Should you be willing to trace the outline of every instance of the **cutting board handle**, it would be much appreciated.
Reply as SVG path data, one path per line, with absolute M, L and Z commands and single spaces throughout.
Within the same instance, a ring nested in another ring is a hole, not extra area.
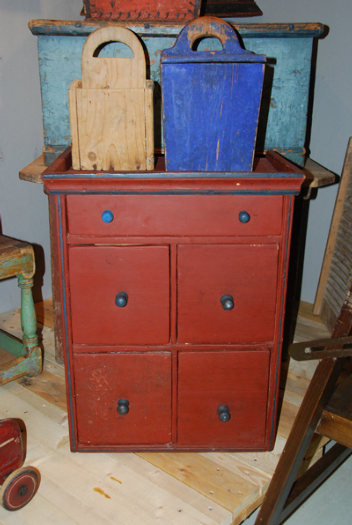
M 220 40 L 223 46 L 223 50 L 215 53 L 234 54 L 248 54 L 249 52 L 242 48 L 239 42 L 237 34 L 231 26 L 226 22 L 216 17 L 205 16 L 196 19 L 187 24 L 180 33 L 171 53 L 171 50 L 167 50 L 169 55 L 193 55 L 199 51 L 193 51 L 192 47 L 196 40 L 202 37 L 214 37 Z
M 82 89 L 104 89 L 127 88 L 144 88 L 146 83 L 146 63 L 144 51 L 141 43 L 136 35 L 130 30 L 124 27 L 111 26 L 107 26 L 98 29 L 92 32 L 87 39 L 84 45 L 82 53 Z M 117 57 L 103 57 L 95 56 L 101 46 L 113 42 L 120 42 L 126 45 L 132 50 L 133 58 Z

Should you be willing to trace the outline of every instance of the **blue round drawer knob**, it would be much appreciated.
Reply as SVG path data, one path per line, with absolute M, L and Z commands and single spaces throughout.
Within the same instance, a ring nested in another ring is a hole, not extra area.
M 223 309 L 228 311 L 233 309 L 234 307 L 234 301 L 233 296 L 229 295 L 226 294 L 221 297 L 220 301 L 223 308 Z
M 124 292 L 118 292 L 115 298 L 115 304 L 120 308 L 122 308 L 126 306 L 128 301 L 128 295 Z
M 111 223 L 113 221 L 114 217 L 113 212 L 109 210 L 105 210 L 102 214 L 102 218 L 103 222 L 107 223 Z
M 218 416 L 220 420 L 220 421 L 225 422 L 229 421 L 231 417 L 230 410 L 229 412 L 229 407 L 225 405 L 220 405 L 217 410 Z
M 241 211 L 239 214 L 239 219 L 241 223 L 248 223 L 250 221 L 250 217 L 249 213 L 245 211 Z
M 126 415 L 129 411 L 129 401 L 126 399 L 121 399 L 118 401 L 117 412 L 121 415 Z

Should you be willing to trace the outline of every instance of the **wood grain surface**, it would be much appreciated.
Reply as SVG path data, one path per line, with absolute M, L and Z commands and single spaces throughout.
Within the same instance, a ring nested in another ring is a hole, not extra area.
M 154 169 L 153 96 L 154 82 L 146 80 L 146 60 L 141 42 L 133 32 L 122 26 L 107 26 L 94 31 L 87 39 L 83 47 L 81 62 L 82 66 L 82 81 L 74 80 L 69 87 L 69 103 L 71 138 L 73 151 L 72 164 L 74 169 L 122 171 Z M 112 42 L 122 43 L 130 49 L 133 57 L 105 57 L 98 54 L 103 46 Z

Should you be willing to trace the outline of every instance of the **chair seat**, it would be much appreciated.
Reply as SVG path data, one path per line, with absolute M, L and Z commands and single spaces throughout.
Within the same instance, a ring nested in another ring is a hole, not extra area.
M 0 279 L 11 277 L 18 275 L 22 275 L 27 278 L 32 277 L 35 271 L 35 262 L 33 249 L 31 245 L 2 235 L 0 235 Z

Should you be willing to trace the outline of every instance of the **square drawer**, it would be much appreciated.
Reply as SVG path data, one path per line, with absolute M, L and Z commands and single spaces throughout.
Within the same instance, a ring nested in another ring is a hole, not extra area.
M 157 344 L 168 344 L 169 337 L 169 246 L 74 246 L 69 249 L 69 276 L 73 343 L 99 345 L 128 344 L 134 345 Z
M 238 235 L 242 236 L 265 235 L 281 235 L 283 199 L 282 195 L 235 195 L 94 195 L 68 195 L 67 200 L 68 230 L 71 235 L 134 236 L 215 236 Z
M 272 341 L 274 332 L 276 304 L 277 275 L 279 244 L 227 245 L 179 245 L 177 258 L 178 270 L 178 343 L 214 344 L 264 342 Z M 233 309 L 225 310 L 220 299 L 227 295 L 233 298 Z
M 154 353 L 84 354 L 74 355 L 75 401 L 76 405 L 78 441 L 83 444 L 111 445 L 137 443 L 146 444 L 155 444 L 168 443 L 171 439 L 171 355 L 167 353 Z M 117 413 L 118 405 L 123 408 L 128 407 L 128 412 L 124 414 Z
M 178 444 L 183 445 L 191 443 L 196 446 L 252 449 L 265 447 L 265 442 L 270 350 L 250 351 L 243 351 L 233 352 L 180 352 L 178 362 Z M 226 421 L 219 420 L 219 412 L 228 414 L 230 418 Z M 219 407 L 228 407 L 228 411 L 222 411 Z

